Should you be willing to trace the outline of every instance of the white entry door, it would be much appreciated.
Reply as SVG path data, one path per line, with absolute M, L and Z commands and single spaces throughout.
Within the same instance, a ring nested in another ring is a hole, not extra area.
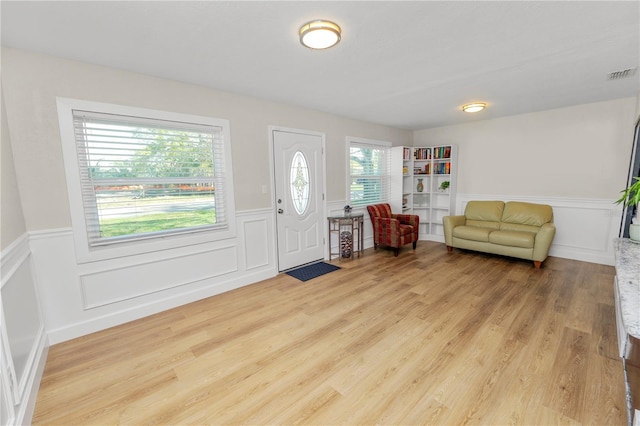
M 324 214 L 323 193 L 324 189 L 323 136 L 319 134 L 272 129 L 275 182 L 275 200 L 277 235 L 278 263 L 280 272 L 288 269 L 324 258 L 323 228 Z

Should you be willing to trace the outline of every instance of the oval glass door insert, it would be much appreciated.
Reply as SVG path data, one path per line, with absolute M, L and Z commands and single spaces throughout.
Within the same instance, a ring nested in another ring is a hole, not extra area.
M 301 151 L 297 151 L 292 158 L 290 170 L 291 194 L 294 207 L 297 213 L 301 216 L 306 210 L 309 203 L 309 194 L 310 190 L 309 173 L 308 165 L 306 159 Z

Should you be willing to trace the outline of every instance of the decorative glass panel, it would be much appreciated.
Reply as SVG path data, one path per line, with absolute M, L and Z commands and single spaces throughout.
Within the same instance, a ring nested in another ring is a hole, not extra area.
M 301 216 L 306 210 L 309 203 L 309 171 L 307 162 L 302 152 L 298 151 L 293 155 L 290 171 L 291 195 L 294 207 L 297 213 Z

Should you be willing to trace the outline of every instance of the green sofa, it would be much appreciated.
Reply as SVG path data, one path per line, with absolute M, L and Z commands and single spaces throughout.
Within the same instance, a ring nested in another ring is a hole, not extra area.
M 466 206 L 464 214 L 460 216 L 445 216 L 443 220 L 445 239 L 447 250 L 451 252 L 453 247 L 519 258 L 533 261 L 535 268 L 539 268 L 547 256 L 556 231 L 553 221 L 553 209 L 548 205 L 510 201 L 506 203 L 502 201 L 470 201 Z

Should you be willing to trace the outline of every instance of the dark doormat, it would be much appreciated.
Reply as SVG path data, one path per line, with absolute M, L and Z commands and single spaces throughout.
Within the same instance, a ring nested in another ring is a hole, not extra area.
M 306 281 L 339 269 L 341 269 L 340 267 L 323 262 L 319 262 L 291 270 L 285 272 L 287 274 L 302 281 Z

